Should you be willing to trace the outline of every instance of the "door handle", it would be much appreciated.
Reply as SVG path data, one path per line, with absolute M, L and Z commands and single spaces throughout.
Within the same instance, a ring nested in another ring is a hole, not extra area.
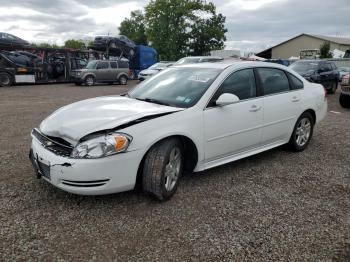
M 300 101 L 300 98 L 296 96 L 293 96 L 292 98 L 292 102 L 296 102 Z
M 261 108 L 261 106 L 252 105 L 249 111 L 252 112 L 256 112 L 260 110 Z

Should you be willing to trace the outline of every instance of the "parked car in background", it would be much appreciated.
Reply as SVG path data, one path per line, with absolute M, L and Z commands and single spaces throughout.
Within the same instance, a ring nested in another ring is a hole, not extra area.
M 85 68 L 78 70 L 71 70 L 71 81 L 78 85 L 84 84 L 88 86 L 91 86 L 98 82 L 111 83 L 117 82 L 122 85 L 126 85 L 128 80 L 129 66 L 128 61 L 120 60 L 113 61 L 103 60 L 93 60 L 88 63 Z
M 107 51 L 111 54 L 119 55 L 123 55 L 128 58 L 134 56 L 136 47 L 135 43 L 127 38 L 126 36 L 121 35 L 116 37 L 108 36 L 99 36 L 95 37 L 93 44 L 90 48 L 91 48 L 98 51 Z
M 297 72 L 306 79 L 311 82 L 318 83 L 322 84 L 328 93 L 335 93 L 338 86 L 339 78 L 339 73 L 337 68 L 334 62 L 319 60 L 298 60 L 288 67 Z
M 164 69 L 165 69 L 173 65 L 175 62 L 162 61 L 153 65 L 147 69 L 143 70 L 140 72 L 138 77 L 139 81 L 142 81 L 147 79 L 157 74 Z
M 191 57 L 185 57 L 177 61 L 174 65 L 180 65 L 196 63 L 211 62 L 216 62 L 221 61 L 224 59 L 220 57 L 208 56 L 193 56 Z
M 28 46 L 29 44 L 29 42 L 18 37 L 7 33 L 1 32 L 0 33 L 0 46 L 11 47 L 21 47 Z
M 343 82 L 342 81 L 343 76 L 350 74 L 350 67 L 340 67 L 338 68 L 339 74 L 339 82 Z
M 85 195 L 97 195 L 115 193 L 133 189 L 138 180 L 145 191 L 162 201 L 169 199 L 175 192 L 184 170 L 198 172 L 274 148 L 287 143 L 293 151 L 302 151 L 307 147 L 312 137 L 314 126 L 324 118 L 327 112 L 327 100 L 322 85 L 308 82 L 293 71 L 281 65 L 261 62 L 236 62 L 232 63 L 203 63 L 169 67 L 147 81 L 142 82 L 123 96 L 100 97 L 77 102 L 57 110 L 32 131 L 32 140 L 30 157 L 36 173 L 46 181 L 63 190 L 73 193 Z
M 350 73 L 346 75 L 345 74 L 342 78 L 342 81 L 340 85 L 341 85 L 341 91 L 339 99 L 339 101 L 342 107 L 346 108 L 350 108 Z

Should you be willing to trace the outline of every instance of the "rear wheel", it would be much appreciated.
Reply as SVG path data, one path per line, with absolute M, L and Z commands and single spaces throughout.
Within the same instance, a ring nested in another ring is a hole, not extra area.
M 184 161 L 184 150 L 181 141 L 175 138 L 171 138 L 162 141 L 153 146 L 147 154 L 144 163 L 142 177 L 143 190 L 151 194 L 161 201 L 168 200 L 176 191 L 178 183 L 183 171 Z
M 289 145 L 292 150 L 297 152 L 302 151 L 307 147 L 312 137 L 313 132 L 314 120 L 311 114 L 307 112 L 304 112 L 298 119 L 295 126 L 291 137 L 289 143 Z
M 339 99 L 339 101 L 340 105 L 344 108 L 350 108 L 350 95 L 346 95 L 342 93 L 341 92 Z
M 122 85 L 126 85 L 128 80 L 126 76 L 123 75 L 119 77 L 119 83 Z
M 330 94 L 334 94 L 336 91 L 338 85 L 338 81 L 335 81 L 330 84 L 330 88 L 328 90 L 329 95 Z
M 95 83 L 95 78 L 92 76 L 87 76 L 85 79 L 85 84 L 88 86 L 93 86 Z
M 13 82 L 12 78 L 10 74 L 6 73 L 2 72 L 4 73 L 0 73 L 0 86 L 2 87 L 6 87 L 11 86 Z

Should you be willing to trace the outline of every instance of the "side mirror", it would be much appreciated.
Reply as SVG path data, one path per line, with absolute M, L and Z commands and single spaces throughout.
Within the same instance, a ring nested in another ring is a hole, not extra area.
M 240 100 L 236 95 L 228 93 L 223 93 L 225 94 L 220 95 L 218 99 L 216 101 L 216 105 L 220 107 L 236 103 L 240 101 Z

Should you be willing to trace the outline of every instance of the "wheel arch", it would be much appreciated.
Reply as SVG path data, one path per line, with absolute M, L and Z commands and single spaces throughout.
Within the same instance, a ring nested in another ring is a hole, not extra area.
M 97 79 L 95 74 L 93 73 L 86 73 L 88 74 L 84 75 L 83 80 L 85 81 L 87 77 L 91 76 L 96 80 Z
M 167 139 L 174 138 L 176 138 L 180 140 L 183 146 L 185 155 L 184 158 L 185 163 L 184 168 L 185 171 L 190 172 L 194 170 L 194 169 L 197 165 L 199 157 L 198 150 L 198 148 L 194 141 L 188 136 L 181 134 L 173 134 L 175 135 L 170 135 L 159 139 L 150 144 L 143 155 L 138 167 L 137 175 L 136 180 L 136 185 L 141 185 L 142 181 L 142 173 L 144 161 L 148 153 L 152 147 L 161 142 Z
M 310 113 L 313 119 L 313 124 L 317 123 L 316 122 L 316 114 L 315 110 L 311 109 L 308 109 L 304 111 L 301 115 L 305 113 Z

